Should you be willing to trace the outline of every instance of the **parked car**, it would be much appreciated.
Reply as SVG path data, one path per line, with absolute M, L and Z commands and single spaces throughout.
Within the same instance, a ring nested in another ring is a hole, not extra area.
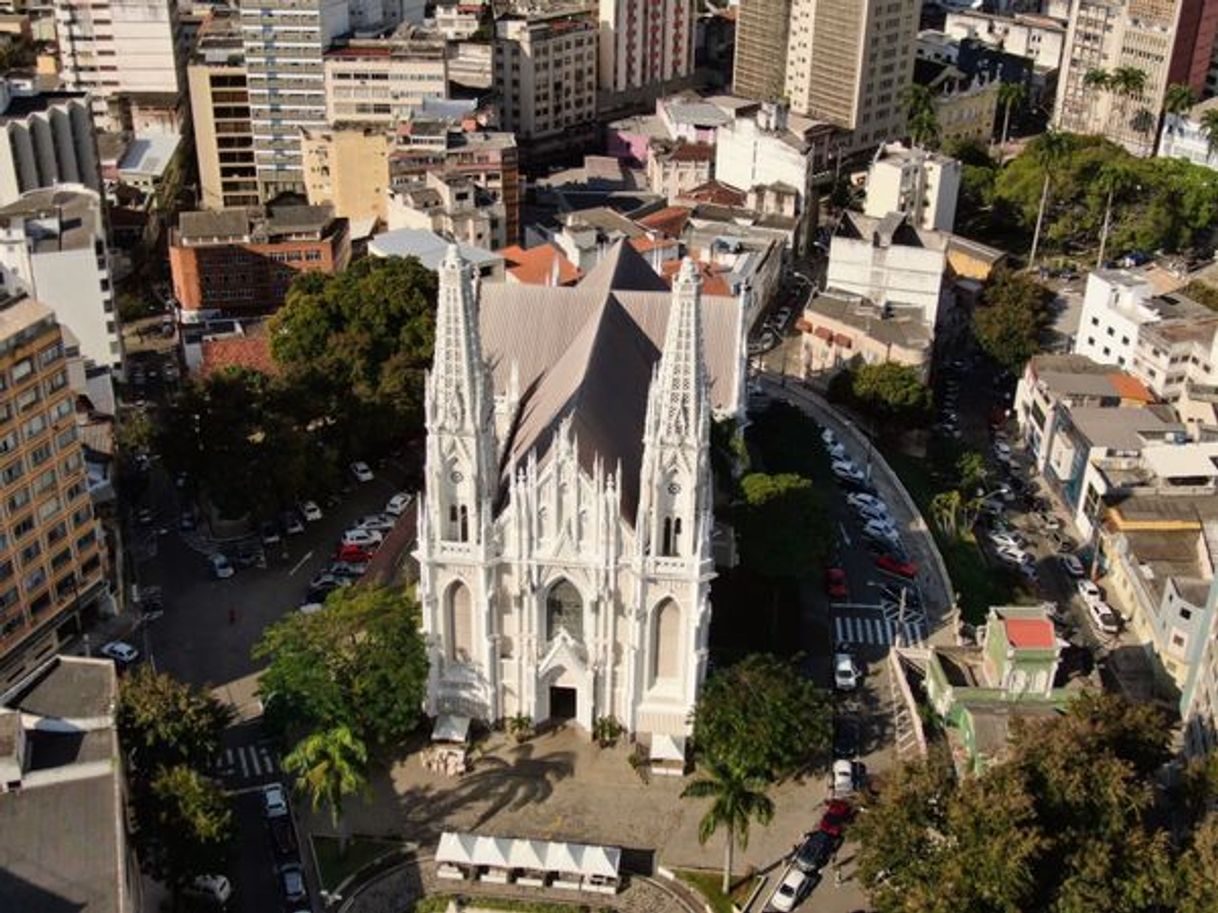
M 291 535 L 298 535 L 304 533 L 304 526 L 299 515 L 294 511 L 285 511 L 281 516 L 281 523 L 286 534 Z
M 851 655 L 844 653 L 837 653 L 834 659 L 834 685 L 836 689 L 844 691 L 852 691 L 856 689 L 860 672 Z
M 216 874 L 204 874 L 196 877 L 183 888 L 183 896 L 189 899 L 200 900 L 217 905 L 225 905 L 232 896 L 231 884 L 224 875 Z
M 865 477 L 862 471 L 850 461 L 846 460 L 837 460 L 831 463 L 831 471 L 835 477 L 841 480 L 864 481 Z
M 364 547 L 352 545 L 341 545 L 336 553 L 336 559 L 340 561 L 349 562 L 366 562 L 370 560 L 372 556 L 372 552 Z
M 178 525 L 180 531 L 185 532 L 189 532 L 194 531 L 197 527 L 197 518 L 193 510 L 187 509 L 180 513 Z
M 302 502 L 299 506 L 300 513 L 307 522 L 315 522 L 321 520 L 323 516 L 322 509 L 313 501 L 309 500 Z
M 259 529 L 260 540 L 264 546 L 269 546 L 277 544 L 281 541 L 278 528 L 274 522 L 270 521 L 266 521 L 260 524 Z
M 99 651 L 101 655 L 111 659 L 121 666 L 129 665 L 138 659 L 140 653 L 137 649 L 123 641 L 112 641 L 103 645 Z
M 1085 569 L 1082 563 L 1076 556 L 1069 554 L 1060 554 L 1059 559 L 1066 573 L 1072 577 L 1077 578 L 1082 578 L 1085 574 Z
M 354 528 L 346 531 L 341 540 L 341 544 L 372 548 L 379 546 L 383 539 L 383 535 L 379 531 L 359 528 Z
M 881 555 L 875 558 L 874 564 L 881 571 L 909 579 L 916 578 L 918 571 L 917 565 L 910 561 L 901 561 L 890 555 Z
M 234 572 L 233 566 L 222 553 L 213 553 L 208 559 L 213 575 L 218 579 L 226 579 L 232 577 Z
M 413 501 L 413 495 L 406 492 L 399 492 L 390 498 L 385 507 L 384 512 L 394 517 L 400 516 L 406 511 Z
M 846 759 L 839 759 L 833 762 L 831 777 L 831 797 L 836 798 L 843 798 L 852 794 L 855 788 L 854 761 Z
M 281 783 L 272 783 L 264 787 L 262 791 L 264 814 L 266 818 L 270 819 L 287 816 L 289 812 L 286 791 Z
M 850 803 L 846 801 L 836 799 L 829 802 L 819 824 L 819 831 L 832 837 L 840 840 L 846 825 L 853 816 L 854 810 Z
M 298 607 L 297 611 L 303 615 L 310 615 L 315 614 L 324 608 L 324 602 L 320 601 L 305 601 Z
M 1103 633 L 1113 635 L 1120 633 L 1121 627 L 1121 621 L 1119 617 L 1106 602 L 1100 600 L 1087 604 L 1091 618 L 1098 630 Z
M 770 899 L 770 906 L 781 913 L 788 913 L 796 908 L 811 891 L 812 879 L 805 873 L 798 868 L 793 866 L 788 871 L 786 875 L 776 889 Z
M 831 599 L 848 599 L 848 589 L 846 573 L 842 568 L 832 567 L 825 570 L 825 589 L 827 596 Z
M 280 889 L 286 903 L 297 903 L 307 900 L 308 895 L 302 866 L 298 863 L 293 862 L 281 866 L 279 872 Z
M 877 510 L 882 510 L 888 512 L 887 504 L 874 495 L 863 492 L 852 492 L 846 495 L 847 503 L 857 510 L 861 510 L 865 506 Z
M 821 438 L 826 447 L 830 447 L 837 442 L 836 434 L 831 429 L 826 427 L 821 430 Z
M 795 852 L 793 859 L 794 867 L 805 873 L 812 874 L 819 873 L 830 860 L 837 846 L 837 842 L 831 834 L 818 829 L 809 833 Z
M 862 504 L 856 509 L 860 516 L 865 522 L 873 520 L 893 527 L 895 530 L 895 524 L 891 515 L 886 506 L 878 506 L 871 504 Z
M 363 483 L 369 482 L 373 480 L 374 476 L 368 464 L 362 461 L 355 461 L 350 464 L 349 469 L 351 474 L 356 481 Z
M 1086 605 L 1090 606 L 1095 603 L 1103 601 L 1104 595 L 1102 590 L 1092 581 L 1088 579 L 1082 579 L 1077 582 L 1077 592 Z
M 835 759 L 840 758 L 850 759 L 857 755 L 859 750 L 859 723 L 852 717 L 835 716 L 833 723 L 833 754 Z
M 371 530 L 386 533 L 392 530 L 396 524 L 396 518 L 385 514 L 373 514 L 362 518 L 355 524 L 356 528 Z
M 864 536 L 884 538 L 891 540 L 897 540 L 899 537 L 899 533 L 891 524 L 872 519 L 865 522 L 862 531 Z
M 298 849 L 298 842 L 294 827 L 289 816 L 284 815 L 271 819 L 268 823 L 273 849 L 281 857 L 293 857 Z
M 328 571 L 333 575 L 340 578 L 357 579 L 367 572 L 368 566 L 368 562 L 358 562 L 336 561 L 331 564 Z

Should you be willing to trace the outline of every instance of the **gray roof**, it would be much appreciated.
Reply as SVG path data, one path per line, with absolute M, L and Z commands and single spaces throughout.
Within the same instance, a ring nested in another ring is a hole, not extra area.
M 813 297 L 805 306 L 805 313 L 835 320 L 853 327 L 878 342 L 914 349 L 929 347 L 932 339 L 930 329 L 922 318 L 922 308 L 895 304 L 888 309 L 889 316 L 884 316 L 885 310 L 865 298 L 830 289 Z
M 236 207 L 209 211 L 193 211 L 179 213 L 179 232 L 184 239 L 205 238 L 240 238 L 248 234 L 250 226 L 250 214 L 245 208 Z
M 599 264 L 575 287 L 544 287 L 486 283 L 481 286 L 480 329 L 484 353 L 490 365 L 496 390 L 502 393 L 510 384 L 513 362 L 517 368 L 522 400 L 514 430 L 505 450 L 504 482 L 531 450 L 544 462 L 560 423 L 569 417 L 579 438 L 581 463 L 589 470 L 598 457 L 608 472 L 621 465 L 623 515 L 632 522 L 637 508 L 644 419 L 653 369 L 659 360 L 673 296 L 668 287 L 627 243 L 618 241 Z M 734 410 L 740 363 L 738 303 L 730 297 L 702 296 L 706 366 L 713 409 Z
M 432 231 L 421 229 L 397 229 L 373 236 L 369 241 L 368 252 L 375 256 L 416 256 L 428 270 L 437 270 L 450 242 Z M 470 245 L 458 244 L 460 255 L 466 261 L 478 267 L 497 262 L 502 259 L 498 254 Z
M 5 697 L 4 703 L 32 715 L 67 719 L 104 716 L 110 713 L 117 695 L 113 665 L 109 660 L 69 657 L 57 657 L 54 661 L 44 666 L 31 678 Z
M 1140 451 L 1146 442 L 1148 434 L 1152 439 L 1160 439 L 1170 432 L 1185 432 L 1185 425 L 1175 420 L 1170 407 L 1157 408 L 1153 406 L 1130 408 L 1111 408 L 1099 406 L 1081 406 L 1070 409 L 1069 416 L 1071 422 L 1093 447 L 1130 451 Z

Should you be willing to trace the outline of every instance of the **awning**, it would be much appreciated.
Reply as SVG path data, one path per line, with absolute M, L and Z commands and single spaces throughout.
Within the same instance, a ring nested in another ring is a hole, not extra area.
M 468 865 L 472 864 L 475 845 L 478 839 L 475 835 L 447 832 L 441 835 L 435 858 L 438 863 L 445 864 Z
M 655 761 L 675 761 L 684 763 L 686 759 L 686 737 L 657 734 L 652 736 L 649 759 Z
M 477 865 L 483 865 L 498 868 L 506 868 L 510 867 L 509 855 L 512 841 L 504 838 L 490 837 L 477 837 L 473 852 L 473 862 Z
M 475 835 L 464 833 L 447 832 L 441 835 L 435 856 L 436 863 L 441 865 L 482 866 L 497 869 L 519 869 L 550 872 L 581 878 L 593 876 L 615 880 L 619 876 L 621 849 L 616 847 Z
M 469 717 L 442 714 L 438 716 L 434 725 L 431 738 L 433 742 L 451 742 L 464 743 L 467 739 L 471 721 Z
M 545 870 L 545 854 L 548 844 L 542 841 L 523 839 L 512 840 L 509 852 L 509 862 L 512 867 L 538 871 Z
M 582 859 L 585 874 L 616 878 L 619 872 L 621 851 L 619 848 L 590 845 L 585 847 Z

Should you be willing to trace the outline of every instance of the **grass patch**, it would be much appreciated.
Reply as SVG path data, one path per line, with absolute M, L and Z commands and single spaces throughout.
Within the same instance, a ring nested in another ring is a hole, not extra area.
M 509 913 L 592 913 L 592 911 L 603 911 L 610 913 L 611 907 L 592 907 L 586 904 L 573 904 L 543 901 L 531 901 L 475 895 L 462 896 L 469 906 L 479 909 L 502 911 Z M 411 913 L 447 913 L 450 902 L 463 895 L 449 894 L 431 896 L 421 899 L 411 909 Z
M 339 855 L 340 841 L 334 837 L 314 835 L 311 839 L 323 890 L 334 891 L 343 881 L 361 868 L 399 846 L 397 842 L 379 839 L 354 837 L 347 840 L 346 853 Z
M 732 913 L 734 904 L 742 908 L 753 891 L 758 880 L 758 876 L 751 876 L 738 880 L 733 884 L 729 895 L 724 895 L 721 889 L 722 873 L 683 870 L 675 870 L 678 878 L 695 889 L 703 896 L 714 913 Z

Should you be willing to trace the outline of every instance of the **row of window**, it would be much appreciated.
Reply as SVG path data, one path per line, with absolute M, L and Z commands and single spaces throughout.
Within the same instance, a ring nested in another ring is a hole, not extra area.
M 49 412 L 36 414 L 23 423 L 20 429 L 21 439 L 30 442 L 53 424 L 67 417 L 72 411 L 72 402 L 66 398 L 59 401 Z M 25 469 L 23 458 L 19 458 L 0 468 L 0 483 L 7 485 L 24 475 Z M 0 436 L 0 456 L 13 452 L 17 449 L 19 440 L 19 429 L 13 429 Z M 49 440 L 30 450 L 30 465 L 37 466 L 44 462 L 54 450 Z M 77 431 L 74 425 L 60 432 L 55 439 L 55 445 L 61 450 L 67 448 L 77 438 Z

